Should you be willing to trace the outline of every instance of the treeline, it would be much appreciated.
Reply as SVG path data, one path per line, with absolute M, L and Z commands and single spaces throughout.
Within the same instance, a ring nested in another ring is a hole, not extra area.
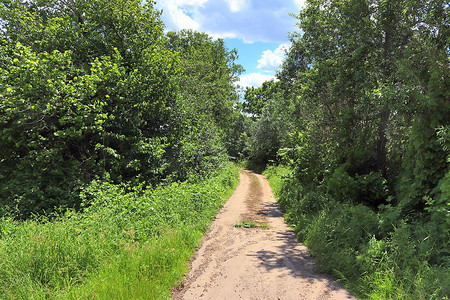
M 285 178 L 278 191 L 278 196 L 287 218 L 298 231 L 300 239 L 308 245 L 323 269 L 348 282 L 354 293 L 363 298 L 427 299 L 448 298 L 450 293 L 448 288 L 450 209 L 450 134 L 449 41 L 448 4 L 444 1 L 353 0 L 343 1 L 309 0 L 296 18 L 299 31 L 291 34 L 291 46 L 276 81 L 266 82 L 262 87 L 247 89 L 244 108 L 255 120 L 252 129 L 250 153 L 252 161 L 262 164 L 269 162 L 288 165 L 291 172 L 284 170 Z
M 56 208 L 80 208 L 80 191 L 95 178 L 118 184 L 152 187 L 178 181 L 199 180 L 224 164 L 230 156 L 236 156 L 240 151 L 233 142 L 243 126 L 243 116 L 234 109 L 238 96 L 234 83 L 243 68 L 235 63 L 237 51 L 227 49 L 222 40 L 214 40 L 206 34 L 189 31 L 164 33 L 159 11 L 155 10 L 153 1 L 118 0 L 110 1 L 3 1 L 0 5 L 0 214 L 26 219 L 31 214 L 49 214 Z

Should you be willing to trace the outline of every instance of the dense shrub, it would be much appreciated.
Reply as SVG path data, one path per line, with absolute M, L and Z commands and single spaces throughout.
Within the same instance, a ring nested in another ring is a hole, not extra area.
M 226 147 L 236 135 L 236 131 L 224 132 L 228 125 L 234 122 L 238 125 L 237 111 L 234 107 L 237 96 L 234 82 L 242 67 L 234 63 L 236 51 L 226 49 L 223 40 L 215 40 L 206 34 L 194 33 L 183 36 L 184 44 L 172 48 L 167 40 L 178 35 L 164 33 L 159 11 L 155 10 L 153 1 L 122 0 L 100 1 L 23 1 L 15 0 L 0 4 L 0 173 L 0 209 L 23 219 L 33 214 L 51 213 L 58 207 L 79 209 L 81 200 L 78 196 L 81 189 L 95 179 L 108 178 L 115 184 L 145 185 L 154 187 L 162 183 L 202 179 L 227 160 Z M 187 55 L 194 40 L 198 42 L 195 55 Z
M 389 194 L 388 193 L 387 181 L 383 177 L 380 172 L 371 172 L 367 174 L 350 176 L 346 170 L 347 165 L 343 165 L 335 169 L 334 173 L 326 180 L 327 192 L 335 199 L 339 201 L 351 201 L 355 203 L 361 203 L 375 208 L 379 205 L 385 202 Z
M 319 271 L 331 274 L 344 281 L 351 292 L 363 299 L 448 299 L 450 294 L 448 273 L 450 265 L 449 254 L 450 226 L 448 212 L 443 205 L 437 206 L 433 203 L 429 203 L 430 216 L 406 216 L 402 214 L 402 208 L 390 204 L 380 206 L 378 212 L 367 206 L 349 201 L 337 200 L 319 188 L 304 187 L 298 181 L 285 167 L 280 167 L 277 175 L 277 168 L 271 167 L 266 174 L 270 182 L 276 185 L 275 191 L 277 199 L 285 214 L 286 221 L 297 231 L 297 236 L 310 250 L 315 259 Z
M 337 168 L 332 175 L 328 181 L 327 185 L 328 193 L 333 196 L 336 200 L 340 201 L 345 200 L 356 201 L 358 195 L 357 190 L 357 184 L 356 180 L 349 175 L 345 170 L 345 166 L 340 166 L 342 167 Z
M 154 299 L 169 298 L 171 289 L 186 271 L 187 263 L 200 238 L 218 209 L 231 193 L 238 181 L 237 169 L 228 165 L 210 178 L 196 183 L 176 183 L 153 190 L 120 186 L 94 180 L 82 193 L 84 212 L 65 211 L 50 221 L 46 216 L 25 221 L 16 221 L 6 218 L 0 219 L 0 299 L 90 299 L 94 296 L 99 299 L 121 298 L 126 299 Z

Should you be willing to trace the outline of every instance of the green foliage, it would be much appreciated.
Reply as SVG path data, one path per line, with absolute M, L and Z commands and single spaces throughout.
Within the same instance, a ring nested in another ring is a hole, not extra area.
M 344 165 L 336 169 L 332 175 L 326 180 L 327 186 L 327 192 L 335 199 L 342 202 L 349 201 L 356 203 L 356 201 L 375 208 L 386 201 L 388 194 L 388 189 L 386 183 L 386 181 L 379 172 L 372 172 L 368 174 L 360 175 L 356 174 L 353 178 L 344 169 L 349 168 Z
M 448 256 L 450 229 L 448 210 L 442 206 L 438 209 L 435 203 L 430 203 L 429 207 L 434 217 L 430 219 L 414 220 L 403 218 L 399 207 L 384 204 L 378 212 L 360 204 L 343 203 L 326 194 L 318 188 L 314 190 L 299 183 L 294 175 L 286 176 L 286 166 L 268 169 L 269 182 L 282 187 L 275 189 L 278 202 L 285 213 L 285 218 L 297 232 L 298 239 L 306 244 L 315 258 L 318 270 L 329 273 L 344 281 L 352 293 L 362 299 L 447 299 L 450 292 L 448 274 L 449 263 Z
M 251 137 L 250 156 L 256 163 L 261 164 L 275 159 L 278 150 L 280 146 L 279 139 L 279 133 L 275 124 L 270 115 L 265 115 L 259 119 L 258 122 L 254 123 L 251 129 Z
M 333 196 L 336 200 L 341 201 L 349 200 L 352 201 L 356 201 L 358 196 L 358 190 L 357 192 L 358 185 L 355 179 L 350 176 L 345 170 L 344 166 L 340 166 L 342 167 L 337 168 L 329 179 L 327 183 L 327 187 L 328 193 Z
M 39 212 L 57 205 L 73 207 L 77 202 L 72 192 L 94 177 L 108 171 L 114 180 L 124 179 L 129 180 L 134 179 L 155 180 L 156 176 L 162 173 L 160 162 L 164 152 L 164 139 L 158 136 L 157 127 L 164 115 L 164 101 L 154 102 L 155 95 L 151 91 L 151 87 L 146 91 L 136 91 L 134 98 L 128 89 L 132 86 L 150 81 L 154 81 L 136 70 L 126 76 L 119 53 L 113 58 L 96 59 L 88 72 L 76 68 L 71 62 L 71 52 L 33 53 L 30 48 L 17 44 L 11 48 L 7 45 L 1 48 L 3 53 L 13 52 L 12 57 L 2 69 L 2 84 L 7 92 L 1 103 L 1 129 L 2 169 L 0 179 L 3 187 L 2 198 L 10 202 L 13 207 L 15 202 L 20 213 L 26 215 L 31 211 Z M 169 92 L 171 86 L 160 82 L 165 79 L 153 71 L 154 76 L 159 78 L 154 85 L 164 84 Z M 170 58 L 156 63 L 170 67 Z M 123 83 L 114 88 L 108 87 L 113 82 Z M 148 53 L 148 58 L 160 50 L 154 49 Z M 126 99 L 120 95 L 127 90 L 130 95 Z
M 246 131 L 247 124 L 240 113 L 236 110 L 238 98 L 235 83 L 243 70 L 242 66 L 234 63 L 238 56 L 236 49 L 228 50 L 222 39 L 215 40 L 206 34 L 190 30 L 182 30 L 178 32 L 167 32 L 165 43 L 168 48 L 178 53 L 181 59 L 180 66 L 184 72 L 177 78 L 183 100 L 183 110 L 188 111 L 192 119 L 211 120 L 207 125 L 209 131 L 216 131 L 226 149 L 229 156 L 236 158 L 242 156 L 246 144 L 242 139 L 242 133 Z
M 6 39 L 26 45 L 31 46 L 35 52 L 69 51 L 73 53 L 73 63 L 78 67 L 89 68 L 92 61 L 102 56 L 113 56 L 117 50 L 123 58 L 126 68 L 133 68 L 135 64 L 139 65 L 146 54 L 144 50 L 158 44 L 163 34 L 162 22 L 159 18 L 160 12 L 154 9 L 154 1 L 147 1 L 142 6 L 140 1 L 135 0 L 91 1 L 77 1 L 63 2 L 52 0 L 20 1 L 14 0 L 2 6 L 0 13 L 6 30 L 1 33 Z
M 273 166 L 275 165 L 269 165 L 264 171 L 263 175 L 270 180 L 270 184 L 273 192 L 277 196 L 283 187 L 283 180 L 291 175 L 292 171 L 291 168 L 281 165 Z
M 236 223 L 234 226 L 234 227 L 239 228 L 255 228 L 259 226 L 257 222 L 251 221 L 241 221 L 243 222 Z
M 249 135 L 252 124 L 249 118 L 240 113 L 234 113 L 230 118 L 230 122 L 224 131 L 225 133 L 224 141 L 226 149 L 230 159 L 238 160 L 240 161 L 244 159 L 249 157 L 251 140 Z
M 268 82 L 258 89 L 247 90 L 246 97 L 250 97 L 244 104 L 244 111 L 249 112 L 253 121 L 252 125 L 249 130 L 250 134 L 249 143 L 250 148 L 249 155 L 250 162 L 257 167 L 264 166 L 269 162 L 277 160 L 277 153 L 285 139 L 286 134 L 292 129 L 288 120 L 290 101 L 285 97 L 281 88 L 276 82 Z M 263 101 L 258 104 L 260 107 L 258 112 L 251 112 L 248 107 L 254 101 Z
M 178 79 L 182 88 L 182 92 L 186 106 L 194 106 L 195 110 L 202 115 L 212 118 L 219 127 L 223 127 L 238 98 L 233 85 L 237 80 L 237 76 L 242 72 L 242 66 L 238 65 L 234 62 L 237 58 L 237 52 L 235 49 L 229 50 L 224 46 L 224 41 L 220 39 L 214 40 L 206 34 L 189 30 L 183 30 L 179 32 L 168 32 L 166 44 L 169 49 L 179 53 L 181 60 L 181 67 L 184 71 L 182 76 Z
M 185 180 L 195 181 L 206 177 L 212 172 L 226 163 L 227 159 L 223 143 L 214 125 L 210 121 L 203 119 L 191 119 L 193 116 L 187 116 L 187 112 L 180 111 L 178 115 L 186 117 L 185 124 L 177 129 L 176 135 L 172 136 L 169 143 L 170 145 L 165 154 L 167 168 L 164 172 L 168 175 L 163 179 L 167 182 Z
M 347 281 L 352 290 L 362 298 L 389 299 L 448 299 L 448 256 L 450 196 L 448 179 L 449 175 L 448 131 L 450 111 L 448 65 L 448 4 L 444 1 L 345 0 L 341 1 L 307 0 L 297 17 L 299 31 L 291 34 L 292 45 L 275 84 L 267 83 L 265 88 L 249 90 L 247 108 L 255 111 L 257 133 L 266 133 L 252 136 L 254 149 L 268 156 L 261 156 L 262 160 L 275 160 L 289 165 L 293 173 L 283 180 L 270 169 L 271 181 L 275 180 L 278 200 L 287 220 L 298 232 L 298 236 L 311 250 L 321 269 Z M 269 99 L 275 95 L 266 89 L 272 85 L 277 85 L 276 101 Z
M 438 128 L 436 128 L 436 132 L 438 140 L 442 147 L 444 151 L 446 151 L 448 154 L 447 158 L 447 162 L 449 162 L 450 148 L 450 125 L 446 125 L 448 126 L 442 126 Z
M 438 185 L 449 165 L 442 160 L 444 153 L 439 147 L 434 131 L 437 127 L 445 135 L 443 128 L 448 125 L 449 106 L 448 101 L 448 54 L 443 43 L 447 30 L 444 1 L 430 3 L 421 1 L 344 1 L 332 2 L 319 0 L 306 2 L 301 12 L 296 16 L 301 33 L 291 33 L 291 45 L 287 58 L 278 74 L 280 93 L 288 100 L 276 102 L 276 108 L 270 111 L 285 110 L 284 122 L 290 130 L 277 130 L 278 153 L 282 161 L 292 164 L 299 179 L 319 185 L 329 185 L 330 192 L 340 199 L 354 199 L 375 207 L 386 202 L 386 197 L 393 197 L 402 202 L 406 210 L 416 207 L 423 210 L 425 196 L 436 197 L 439 193 Z M 266 97 L 263 89 L 250 92 L 251 103 L 263 103 Z M 340 169 L 345 164 L 345 175 Z M 276 114 L 268 113 L 274 119 Z M 365 187 L 372 189 L 365 193 Z M 434 166 L 427 171 L 426 166 Z
M 437 139 L 435 128 L 444 121 L 445 116 L 441 113 L 450 112 L 450 105 L 441 102 L 438 108 L 434 108 L 431 116 L 424 117 L 418 120 L 412 128 L 409 147 L 404 162 L 404 171 L 402 175 L 400 190 L 403 195 L 399 204 L 406 210 L 417 208 L 423 208 L 425 204 L 425 199 L 429 197 L 436 198 L 440 198 L 440 193 L 439 186 L 449 168 L 449 165 L 445 151 Z
M 284 115 L 290 131 L 277 131 L 278 159 L 292 168 L 292 174 L 286 178 L 277 180 L 277 197 L 286 219 L 297 230 L 299 239 L 309 247 L 321 270 L 332 274 L 345 281 L 350 289 L 360 298 L 381 299 L 447 299 L 449 294 L 448 269 L 449 214 L 448 165 L 448 128 L 449 123 L 448 60 L 448 25 L 445 20 L 448 10 L 444 1 L 332 1 L 312 0 L 306 2 L 301 12 L 296 16 L 301 33 L 291 34 L 292 45 L 283 66 L 278 75 L 285 101 L 275 105 L 271 112 L 283 109 L 289 113 Z M 277 177 L 272 170 L 270 181 Z M 268 119 L 263 113 L 260 120 Z M 277 114 L 269 113 L 272 118 Z
M 280 89 L 279 82 L 271 81 L 264 82 L 261 87 L 256 88 L 254 87 L 247 87 L 244 96 L 243 111 L 249 114 L 255 119 L 262 115 L 264 106 L 269 102 L 272 102 L 276 99 Z
M 51 221 L 43 217 L 25 221 L 16 221 L 5 218 L 0 219 L 0 282 L 0 299 L 16 299 L 20 298 L 35 299 L 47 298 L 58 299 L 89 299 L 93 297 L 101 299 L 158 299 L 170 297 L 170 289 L 179 282 L 187 268 L 187 264 L 202 234 L 208 227 L 217 210 L 232 192 L 238 181 L 238 169 L 228 165 L 210 178 L 197 183 L 176 183 L 153 190 L 138 188 L 131 189 L 109 183 L 94 181 L 83 190 L 83 212 L 67 211 Z
M 164 34 L 159 12 L 153 8 L 154 3 L 129 0 L 99 1 L 66 1 L 11 1 L 0 7 L 2 22 L 0 53 L 0 198 L 2 213 L 11 213 L 23 219 L 34 213 L 45 214 L 53 211 L 55 207 L 80 208 L 79 190 L 94 179 L 107 178 L 116 184 L 156 186 L 162 183 L 187 180 L 195 181 L 207 176 L 226 161 L 225 147 L 229 148 L 231 155 L 239 156 L 246 144 L 240 136 L 246 124 L 233 107 L 236 96 L 234 82 L 242 67 L 234 64 L 236 50 L 228 51 L 221 40 L 213 41 L 208 35 L 198 33 Z M 178 40 L 185 43 L 174 46 Z

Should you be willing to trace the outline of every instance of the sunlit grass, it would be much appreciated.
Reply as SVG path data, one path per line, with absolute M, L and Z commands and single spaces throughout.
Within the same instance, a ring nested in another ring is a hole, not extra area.
M 260 228 L 269 229 L 270 227 L 269 225 L 265 223 L 261 223 L 261 224 L 257 222 L 253 221 L 242 221 L 235 224 L 234 227 L 239 228 Z
M 289 171 L 286 167 L 271 167 L 264 174 L 269 178 L 269 182 L 274 190 L 287 222 L 296 230 L 298 239 L 307 246 L 314 257 L 317 271 L 333 275 L 342 282 L 351 293 L 361 299 L 450 299 L 450 285 L 448 251 L 448 231 L 444 230 L 438 218 L 426 221 L 395 219 L 395 207 L 377 212 L 366 206 L 337 201 L 322 191 L 305 187 L 297 180 L 288 177 Z M 388 221 L 398 223 L 390 229 L 380 226 Z
M 183 183 L 175 184 L 152 191 L 141 191 L 126 193 L 119 187 L 100 183 L 94 184 L 86 192 L 92 205 L 82 213 L 68 212 L 55 220 L 50 221 L 44 218 L 19 222 L 8 219 L 0 219 L 0 299 L 161 299 L 170 298 L 170 289 L 178 283 L 187 269 L 189 260 L 203 233 L 208 227 L 213 216 L 232 192 L 238 181 L 238 170 L 234 167 L 228 167 L 215 177 L 196 184 Z

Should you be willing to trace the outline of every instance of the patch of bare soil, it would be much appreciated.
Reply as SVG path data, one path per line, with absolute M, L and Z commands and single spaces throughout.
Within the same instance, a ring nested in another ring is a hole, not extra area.
M 191 264 L 191 268 L 184 280 L 182 289 L 174 292 L 173 299 L 277 299 L 355 299 L 335 281 L 328 276 L 316 274 L 313 270 L 313 261 L 307 252 L 307 248 L 296 241 L 294 232 L 288 228 L 279 209 L 267 180 L 263 176 L 243 169 L 240 176 L 240 182 L 234 193 L 226 203 L 217 216 L 210 229 L 205 236 L 203 242 Z M 267 224 L 270 228 L 236 228 L 235 225 L 243 221 L 261 224 Z

